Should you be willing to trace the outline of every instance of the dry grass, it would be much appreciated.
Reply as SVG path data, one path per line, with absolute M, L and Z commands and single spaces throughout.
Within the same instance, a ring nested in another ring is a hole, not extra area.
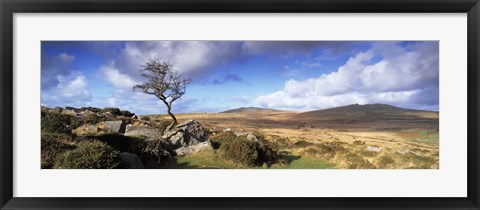
M 438 113 L 406 110 L 390 110 L 393 112 L 368 119 L 368 113 L 354 111 L 349 115 L 343 115 L 337 110 L 322 113 L 318 112 L 306 114 L 280 111 L 276 112 L 271 111 L 254 113 L 250 112 L 242 113 L 200 113 L 182 114 L 176 115 L 180 122 L 190 119 L 195 119 L 212 132 L 213 136 L 221 133 L 226 127 L 236 132 L 246 131 L 262 133 L 274 149 L 289 155 L 297 156 L 310 160 L 327 161 L 333 163 L 335 168 L 377 168 L 381 169 L 414 168 L 439 168 L 438 127 Z M 150 116 L 154 119 L 169 118 L 164 115 L 160 116 Z M 382 111 L 386 113 L 391 109 L 387 107 Z M 382 151 L 370 151 L 375 147 Z M 341 118 L 335 117 L 341 114 Z

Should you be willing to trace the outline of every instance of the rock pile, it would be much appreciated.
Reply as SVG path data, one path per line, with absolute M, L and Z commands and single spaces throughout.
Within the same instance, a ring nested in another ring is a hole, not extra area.
M 199 122 L 194 120 L 190 120 L 176 126 L 169 131 L 165 132 L 165 134 L 161 137 L 166 140 L 172 144 L 174 148 L 184 147 L 198 144 L 202 142 L 207 141 L 209 137 L 207 132 Z
M 128 168 L 135 169 L 145 168 L 145 166 L 151 166 L 170 158 L 175 155 L 188 155 L 207 150 L 213 150 L 212 142 L 209 141 L 209 134 L 205 128 L 196 120 L 189 120 L 177 125 L 173 128 L 167 131 L 161 131 L 163 120 L 151 120 L 146 116 L 139 116 L 124 110 L 120 110 L 116 108 L 108 108 L 102 109 L 91 107 L 86 107 L 78 109 L 72 107 L 51 109 L 47 107 L 42 107 L 42 111 L 49 112 L 54 112 L 79 118 L 78 122 L 83 122 L 75 128 L 73 128 L 73 132 L 79 136 L 99 136 L 106 134 L 114 144 L 125 145 L 134 145 L 133 141 L 140 141 L 141 148 L 137 151 L 138 148 L 118 149 L 122 152 L 118 155 Z M 256 141 L 254 136 L 248 136 L 252 141 Z M 128 116 L 123 113 L 129 113 Z M 123 135 L 124 137 L 118 135 Z
M 120 133 L 125 133 L 126 125 L 124 121 L 120 120 L 115 120 L 117 121 L 105 121 L 103 124 L 107 132 Z
M 205 141 L 207 142 L 202 142 L 198 144 L 184 147 L 181 147 L 175 150 L 176 154 L 181 156 L 186 155 L 193 154 L 201 151 L 212 150 L 213 150 L 213 147 L 211 142 L 209 141 Z
M 160 130 L 154 127 L 149 126 L 145 125 L 138 125 L 128 124 L 126 127 L 124 136 L 142 136 L 154 138 L 162 136 L 162 134 Z

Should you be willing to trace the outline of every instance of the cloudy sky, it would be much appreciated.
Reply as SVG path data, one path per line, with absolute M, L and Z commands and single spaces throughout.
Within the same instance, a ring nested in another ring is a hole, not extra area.
M 132 87 L 144 81 L 140 74 L 141 65 L 151 58 L 161 58 L 173 64 L 174 70 L 193 81 L 188 87 L 182 99 L 174 103 L 173 111 L 177 113 L 194 112 L 216 112 L 239 107 L 258 107 L 302 111 L 328 108 L 358 103 L 363 104 L 382 103 L 401 107 L 428 110 L 438 110 L 439 96 L 439 57 L 438 41 L 413 42 L 369 41 L 360 42 L 344 41 L 340 42 L 324 41 L 126 41 L 42 41 L 41 85 L 41 104 L 51 107 L 75 106 L 115 107 L 129 110 L 138 114 L 165 113 L 165 106 L 153 96 L 133 91 Z

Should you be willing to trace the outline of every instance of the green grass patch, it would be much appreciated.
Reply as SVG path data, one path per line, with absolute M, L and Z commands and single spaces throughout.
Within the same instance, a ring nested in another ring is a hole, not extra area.
M 437 144 L 438 146 L 439 140 L 439 134 L 438 130 L 428 129 L 424 129 L 422 130 L 413 130 L 409 131 L 410 135 L 410 137 L 406 138 L 407 141 L 419 143 L 430 144 Z
M 177 156 L 168 161 L 164 167 L 166 168 L 181 169 L 225 169 L 244 168 L 232 162 L 226 161 L 220 158 L 218 152 L 214 151 L 205 151 L 194 154 L 185 156 Z
M 290 163 L 286 165 L 274 165 L 270 168 L 275 169 L 330 169 L 335 167 L 335 164 L 322 160 L 306 157 L 297 156 L 299 157 L 289 161 Z M 287 160 L 290 157 L 286 157 Z
M 266 167 L 254 167 L 252 166 L 248 167 L 234 163 L 224 159 L 220 158 L 218 152 L 214 151 L 206 151 L 186 156 L 177 156 L 169 161 L 165 166 L 165 168 L 182 169 L 261 169 Z M 286 159 L 288 159 L 289 164 L 275 164 L 270 167 L 270 169 L 327 169 L 334 168 L 336 164 L 326 161 L 312 158 L 296 156 L 287 156 Z

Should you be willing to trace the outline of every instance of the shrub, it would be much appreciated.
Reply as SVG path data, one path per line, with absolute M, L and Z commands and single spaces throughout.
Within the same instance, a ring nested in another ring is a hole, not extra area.
M 94 107 L 82 107 L 81 106 L 80 111 L 83 111 L 88 110 L 96 113 L 101 112 L 102 109 Z
M 278 143 L 276 144 L 280 145 L 284 147 L 287 147 L 290 142 L 289 138 L 285 137 L 282 137 L 274 135 L 275 136 L 272 136 L 270 141 L 273 142 Z
M 119 108 L 111 107 L 107 107 L 103 109 L 98 112 L 103 113 L 109 112 L 114 115 L 119 116 L 131 117 L 135 114 L 127 110 L 120 110 Z
M 438 160 L 435 159 L 435 157 L 429 156 L 425 156 L 413 153 L 410 152 L 402 155 L 398 154 L 396 155 L 400 156 L 400 160 L 403 164 L 407 165 L 407 168 L 411 168 L 424 169 L 433 168 L 437 167 Z
M 326 142 L 324 143 L 318 144 L 316 148 L 317 148 L 318 154 L 323 158 L 329 160 L 327 159 L 332 159 L 337 153 L 338 152 L 342 152 L 346 150 L 346 149 L 337 142 Z
M 125 136 L 120 134 L 111 133 L 107 134 L 92 136 L 88 138 L 96 139 L 107 144 L 112 147 L 116 150 L 120 152 L 126 152 L 130 153 L 137 154 L 146 168 L 159 168 L 165 163 L 168 158 L 168 154 L 164 153 L 167 152 L 172 153 L 174 148 L 170 148 L 168 144 L 161 140 L 155 140 L 147 141 L 143 138 L 139 137 Z
M 284 137 L 276 136 L 278 135 L 272 135 L 274 136 L 270 136 L 270 137 L 267 141 L 270 148 L 277 151 L 282 149 L 285 148 L 289 147 L 289 142 L 288 138 Z
M 234 132 L 230 131 L 221 132 L 214 136 L 210 138 L 213 147 L 216 149 L 218 148 L 220 152 L 219 152 L 222 158 L 245 167 L 254 166 L 262 166 L 264 163 L 268 166 L 279 161 L 279 159 L 276 150 L 271 149 L 269 143 L 265 144 L 265 145 L 255 141 L 250 140 L 245 136 L 237 136 Z M 266 142 L 263 135 L 256 133 L 255 135 L 259 141 Z
M 58 106 L 54 108 L 54 112 L 59 113 L 61 113 L 63 109 L 62 107 L 58 107 Z
M 302 151 L 302 153 L 306 156 L 316 158 L 320 155 L 320 153 L 318 149 L 310 147 L 311 148 L 308 148 Z
M 41 133 L 41 169 L 49 169 L 53 167 L 59 155 L 67 151 L 72 150 L 76 148 L 76 146 L 68 142 L 72 141 L 71 137 L 67 135 L 63 134 L 49 133 Z
M 101 113 L 103 113 L 110 112 L 111 114 L 116 115 L 121 115 L 121 113 L 120 109 L 112 107 L 107 107 L 103 109 L 102 108 Z
M 64 108 L 67 110 L 72 110 L 77 111 L 77 109 L 75 107 L 67 106 Z
M 81 169 L 108 169 L 117 168 L 122 166 L 122 162 L 119 156 L 118 157 L 119 152 L 115 150 L 111 147 L 103 142 L 97 141 L 84 141 L 79 144 L 77 148 L 71 151 L 68 151 L 59 158 L 55 164 L 55 168 Z
M 337 142 L 328 142 L 316 144 L 308 142 L 308 145 L 306 149 L 302 151 L 302 154 L 309 157 L 315 158 L 319 158 L 327 160 L 333 159 L 332 158 L 339 152 L 347 150 L 339 143 Z M 303 142 L 304 141 L 300 141 L 300 144 L 306 144 L 301 142 Z
M 217 134 L 209 139 L 213 142 L 215 142 L 221 144 L 226 142 L 231 141 L 237 140 L 238 137 L 236 136 L 234 132 L 230 131 L 225 131 L 227 132 L 222 132 Z
M 315 144 L 304 140 L 301 140 L 296 142 L 290 147 L 295 148 L 304 148 L 308 146 L 314 145 Z
M 358 140 L 356 140 L 352 143 L 355 145 L 365 145 L 365 142 Z
M 395 160 L 389 155 L 385 155 L 381 156 L 378 160 L 377 164 L 379 168 L 390 168 L 388 167 L 392 165 L 395 164 Z
M 121 116 L 130 117 L 134 116 L 135 114 L 129 111 L 125 110 L 120 110 L 120 114 Z
M 380 153 L 378 152 L 370 151 L 363 149 L 364 150 L 359 150 L 358 153 L 359 154 L 365 157 L 374 157 L 378 155 Z
M 254 166 L 259 165 L 259 159 L 260 155 L 258 150 L 259 146 L 257 142 L 253 142 L 241 139 L 233 141 L 227 141 L 222 144 L 220 148 L 223 152 L 222 155 L 224 158 L 245 166 Z
M 98 114 L 93 113 L 91 114 L 89 114 L 82 119 L 84 124 L 98 124 L 96 123 L 102 122 L 106 120 L 105 117 L 100 117 L 96 115 Z
M 339 164 L 339 165 L 349 169 L 373 169 L 376 167 L 362 157 L 346 150 L 345 150 L 343 151 L 338 152 L 335 158 Z
M 41 112 L 41 130 L 43 134 L 43 132 L 50 133 L 56 133 L 71 134 L 72 130 L 76 128 L 79 124 L 78 119 L 75 117 L 67 115 L 63 115 L 59 113 L 53 112 Z

